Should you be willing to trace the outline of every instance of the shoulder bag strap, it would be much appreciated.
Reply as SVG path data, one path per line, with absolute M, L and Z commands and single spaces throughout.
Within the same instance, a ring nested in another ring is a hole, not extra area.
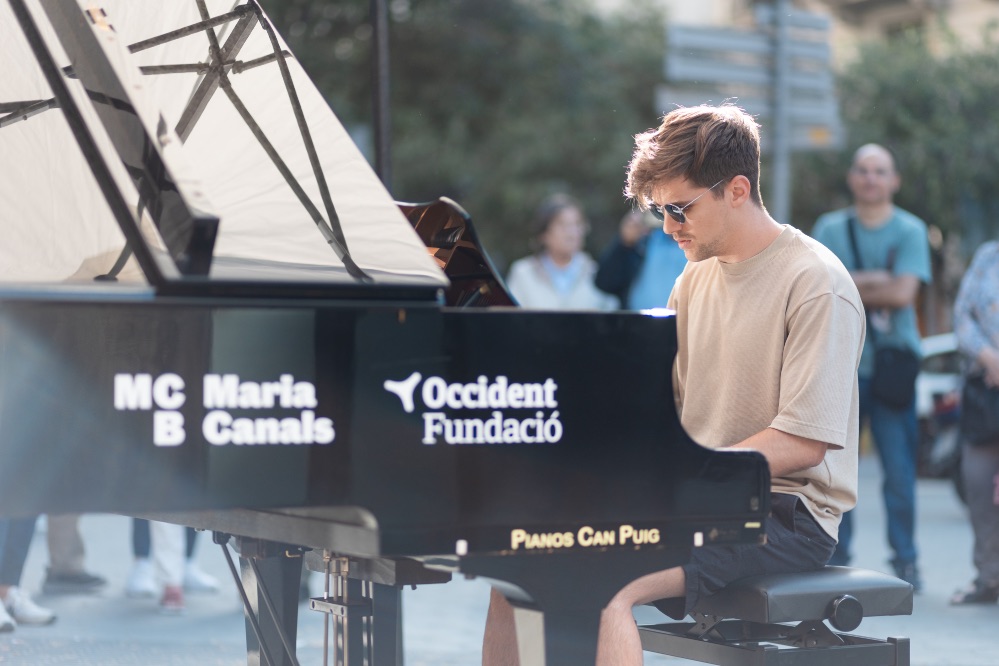
M 857 242 L 855 228 L 856 222 L 854 216 L 850 215 L 846 221 L 850 244 L 854 258 L 854 264 L 858 270 L 864 270 L 862 259 L 859 250 Z
M 854 256 L 854 263 L 857 270 L 864 270 L 856 236 L 855 227 L 857 223 L 854 216 L 850 215 L 846 222 L 851 249 Z M 865 317 L 867 321 L 866 331 L 873 344 L 877 345 L 877 335 L 875 327 L 871 324 L 870 316 L 865 306 Z

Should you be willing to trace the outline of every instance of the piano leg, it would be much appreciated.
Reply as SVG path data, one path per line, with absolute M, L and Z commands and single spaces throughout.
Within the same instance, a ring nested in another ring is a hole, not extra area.
M 550 553 L 534 556 L 467 556 L 460 559 L 459 569 L 465 573 L 489 579 L 513 604 L 521 666 L 580 666 L 595 663 L 600 619 L 603 609 L 621 588 L 643 575 L 682 564 L 689 559 L 689 548 L 591 553 Z
M 368 583 L 372 588 L 373 610 L 372 622 L 374 666 L 401 666 L 403 662 L 402 619 L 402 591 L 399 587 L 374 583 Z
M 259 623 L 263 641 L 270 651 L 271 666 L 298 666 L 294 653 L 297 636 L 298 610 L 298 595 L 301 573 L 301 557 L 273 557 L 264 559 L 240 559 L 243 579 L 252 610 Z M 260 646 L 247 618 L 247 666 L 267 666 L 267 662 L 261 659 Z M 270 595 L 273 614 L 267 610 L 266 595 Z M 288 655 L 289 645 L 292 654 Z
M 299 592 L 302 568 L 302 558 L 297 547 L 250 539 L 235 538 L 236 548 L 240 555 L 240 571 L 238 575 L 225 543 L 228 539 L 216 533 L 216 542 L 222 544 L 223 551 L 243 598 L 246 623 L 247 665 L 252 666 L 298 666 L 295 650 L 297 635 Z

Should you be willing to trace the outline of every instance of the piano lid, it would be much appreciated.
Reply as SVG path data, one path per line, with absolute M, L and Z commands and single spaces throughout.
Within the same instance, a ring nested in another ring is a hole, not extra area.
M 375 295 L 387 286 L 426 293 L 449 283 L 348 134 L 255 2 L 123 0 L 0 0 L 0 25 L 10 26 L 0 47 L 5 76 L 0 77 L 0 224 L 8 234 L 0 249 L 0 282 L 49 282 L 88 281 L 111 274 L 124 281 L 144 279 L 162 292 L 223 285 L 298 285 L 358 289 Z

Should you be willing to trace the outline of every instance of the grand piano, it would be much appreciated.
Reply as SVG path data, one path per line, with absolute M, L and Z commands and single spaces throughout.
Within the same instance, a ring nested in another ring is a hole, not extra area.
M 667 313 L 532 312 L 516 308 L 475 235 L 468 213 L 449 199 L 410 205 L 394 201 L 259 6 L 251 0 L 4 0 L 0 5 L 4 77 L 0 77 L 0 402 L 0 516 L 67 512 L 112 512 L 186 524 L 213 532 L 244 585 L 249 663 L 293 664 L 299 571 L 304 564 L 327 574 L 327 593 L 308 604 L 334 626 L 333 657 L 346 663 L 401 664 L 397 623 L 400 586 L 444 582 L 455 573 L 486 578 L 515 604 L 522 664 L 593 664 L 600 610 L 620 587 L 646 573 L 683 563 L 693 547 L 760 540 L 768 505 L 768 470 L 762 457 L 750 452 L 716 452 L 695 443 L 681 428 L 673 401 L 670 371 L 676 349 L 675 320 Z

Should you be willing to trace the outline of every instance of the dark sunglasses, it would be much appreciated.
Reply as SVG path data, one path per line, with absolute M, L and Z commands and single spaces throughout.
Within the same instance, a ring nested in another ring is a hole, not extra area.
M 679 224 L 685 224 L 687 220 L 684 211 L 699 199 L 717 186 L 725 181 L 725 179 L 720 180 L 682 207 L 669 203 L 660 205 L 652 204 L 650 210 L 653 216 L 660 221 L 664 221 L 666 213 Z

